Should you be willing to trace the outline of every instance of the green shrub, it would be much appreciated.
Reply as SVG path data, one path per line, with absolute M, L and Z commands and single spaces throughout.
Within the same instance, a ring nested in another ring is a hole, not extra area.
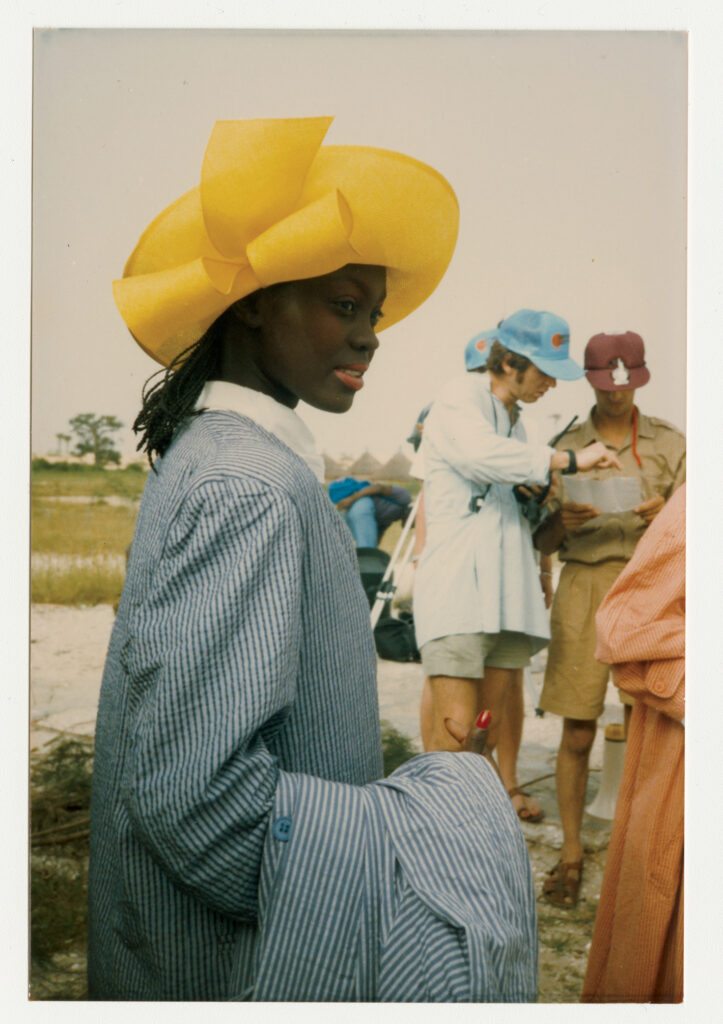
M 44 471 L 59 473 L 77 472 L 81 474 L 93 471 L 95 467 L 81 463 L 70 462 L 66 461 L 51 462 L 41 457 L 42 458 L 34 458 L 31 463 L 31 469 L 33 472 Z
M 415 756 L 419 753 L 410 739 L 399 731 L 387 721 L 382 721 L 381 725 L 382 739 L 383 767 L 385 777 L 389 775 L 398 767 Z

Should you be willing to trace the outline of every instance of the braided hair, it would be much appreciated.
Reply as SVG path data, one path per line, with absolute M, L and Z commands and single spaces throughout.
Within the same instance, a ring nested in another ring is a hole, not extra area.
M 187 418 L 198 415 L 201 410 L 196 410 L 195 405 L 206 382 L 214 378 L 219 370 L 224 324 L 228 315 L 227 311 L 214 322 L 197 342 L 182 352 L 165 368 L 152 375 L 145 383 L 142 394 L 142 407 L 133 424 L 133 432 L 141 435 L 136 450 L 146 452 L 151 466 L 154 470 L 154 456 L 163 456 L 170 444 L 176 431 Z

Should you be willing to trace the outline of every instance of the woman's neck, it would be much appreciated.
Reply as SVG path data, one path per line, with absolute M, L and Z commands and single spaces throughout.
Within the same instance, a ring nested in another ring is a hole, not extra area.
M 287 407 L 294 409 L 298 403 L 298 397 L 289 392 L 266 375 L 253 357 L 253 338 L 249 336 L 247 329 L 237 320 L 229 320 L 223 335 L 220 356 L 214 379 L 240 385 L 267 395 Z

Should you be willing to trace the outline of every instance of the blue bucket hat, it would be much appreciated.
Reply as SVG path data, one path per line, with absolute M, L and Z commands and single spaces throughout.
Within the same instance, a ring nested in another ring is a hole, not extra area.
M 497 334 L 496 330 L 487 330 L 479 333 L 470 339 L 466 345 L 464 355 L 466 371 L 470 371 L 486 366 L 489 353 L 492 344 L 497 338 Z
M 544 373 L 554 378 L 569 381 L 578 379 L 584 375 L 584 371 L 569 355 L 569 325 L 564 319 L 548 312 L 539 312 L 527 309 L 521 309 L 502 321 L 496 331 L 497 339 L 506 349 L 529 358 L 533 364 Z

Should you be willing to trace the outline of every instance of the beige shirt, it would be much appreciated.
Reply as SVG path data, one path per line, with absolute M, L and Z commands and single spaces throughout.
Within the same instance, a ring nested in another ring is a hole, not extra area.
M 675 427 L 663 420 L 638 413 L 636 451 L 643 465 L 639 467 L 633 453 L 632 429 L 619 449 L 600 436 L 592 423 L 592 410 L 586 421 L 570 429 L 556 446 L 558 450 L 579 449 L 595 441 L 600 441 L 615 451 L 623 467 L 623 475 L 637 477 L 640 481 L 644 501 L 658 494 L 667 500 L 685 480 L 685 460 L 686 444 L 684 435 Z M 595 518 L 574 531 L 566 534 L 558 553 L 560 560 L 594 564 L 613 559 L 628 561 L 647 526 L 642 518 L 631 511 L 620 513 L 611 513 Z M 578 475 L 594 479 L 600 479 L 619 474 L 619 470 L 595 468 Z M 566 498 L 563 474 L 561 491 L 556 500 L 550 501 L 550 513 L 554 512 Z

